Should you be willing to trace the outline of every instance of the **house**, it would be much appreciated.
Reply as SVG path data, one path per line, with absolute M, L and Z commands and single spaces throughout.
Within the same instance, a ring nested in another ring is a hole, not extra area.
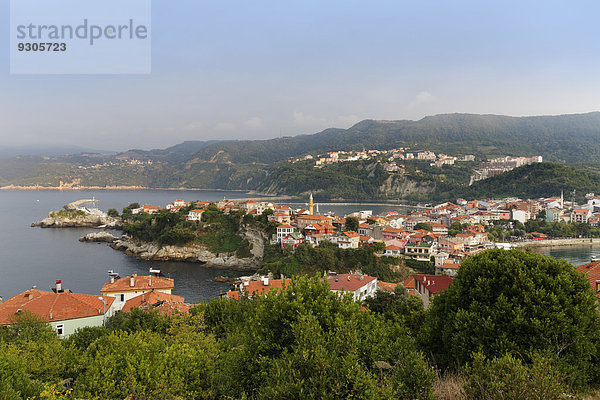
M 439 270 L 442 275 L 446 275 L 454 277 L 457 273 L 460 267 L 460 264 L 448 262 L 444 262 L 439 268 Z
M 359 247 L 360 236 L 357 232 L 353 231 L 343 232 L 339 237 L 338 235 L 336 242 L 339 248 L 345 249 L 349 248 L 353 248 L 355 249 Z
M 548 222 L 552 222 L 559 221 L 563 218 L 561 218 L 563 215 L 563 210 L 560 208 L 548 208 L 546 211 L 546 221 Z
M 406 257 L 421 261 L 430 261 L 431 257 L 434 253 L 434 248 L 431 244 L 427 244 L 423 243 L 424 244 L 407 244 L 404 249 Z
M 414 292 L 415 284 L 414 277 L 411 276 L 403 281 L 402 284 L 407 291 L 408 295 L 412 295 L 416 294 Z
M 199 209 L 190 210 L 187 216 L 186 219 L 190 221 L 201 221 L 204 210 Z
M 446 238 L 448 239 L 443 239 L 438 242 L 438 250 L 450 253 L 456 251 L 462 251 L 464 248 L 464 243 L 458 240 L 454 240 L 450 238 Z
M 142 212 L 149 214 L 154 214 L 160 212 L 161 208 L 162 207 L 156 206 L 148 205 L 144 205 L 140 208 L 142 208 Z
M 281 242 L 285 237 L 294 232 L 294 227 L 288 224 L 284 224 L 279 226 L 275 229 L 277 230 L 276 237 L 278 243 L 282 243 Z
M 517 209 L 512 209 L 511 212 L 511 219 L 518 221 L 524 224 L 531 218 L 531 214 L 529 212 Z
M 305 243 L 305 239 L 304 237 L 301 233 L 297 232 L 292 232 L 284 237 L 281 241 L 281 245 L 282 247 L 289 246 L 295 249 L 301 244 Z
M 384 240 L 396 239 L 397 238 L 405 231 L 403 229 L 388 227 L 387 227 L 383 229 L 382 235 Z
M 432 231 L 433 233 L 443 235 L 447 235 L 448 233 L 448 228 L 446 225 L 434 222 L 429 223 L 430 227 L 431 225 Z
M 371 225 L 366 223 L 360 223 L 359 226 L 358 233 L 362 236 L 369 236 L 371 229 Z
M 290 214 L 279 212 L 274 212 L 273 214 L 269 215 L 268 216 L 268 221 L 271 222 L 275 222 L 283 224 L 288 224 L 291 222 L 291 218 Z
M 309 225 L 316 223 L 321 224 L 329 225 L 333 225 L 333 219 L 329 217 L 318 215 L 302 215 L 298 216 L 296 220 L 298 228 L 302 230 Z
M 574 209 L 570 215 L 570 219 L 571 223 L 587 223 L 589 218 L 592 214 L 590 210 L 588 209 Z
M 453 278 L 449 276 L 428 275 L 418 274 L 413 276 L 415 285 L 414 290 L 415 295 L 419 296 L 422 300 L 425 308 L 428 308 L 432 298 L 439 293 L 445 290 L 451 285 Z
M 21 312 L 27 311 L 38 316 L 50 324 L 60 338 L 66 338 L 75 332 L 78 328 L 102 326 L 106 318 L 112 316 L 115 311 L 113 297 L 102 297 L 71 292 L 67 290 L 62 290 L 60 281 L 57 281 L 55 289 L 51 291 L 43 291 L 33 288 L 8 299 L 0 304 L 0 324 L 5 325 L 11 324 L 13 317 Z
M 354 301 L 361 301 L 367 298 L 374 296 L 377 290 L 377 278 L 375 277 L 355 274 L 338 274 L 336 275 L 330 275 L 327 279 L 331 290 L 341 295 L 345 293 L 352 293 Z
M 182 297 L 158 291 L 153 289 L 149 292 L 145 292 L 128 300 L 123 307 L 121 311 L 126 312 L 130 312 L 132 308 L 138 308 L 142 310 L 156 310 L 160 314 L 169 316 L 175 314 L 184 314 L 189 312 L 190 306 L 184 303 L 184 298 Z
M 377 288 L 379 291 L 390 292 L 394 292 L 397 286 L 397 284 L 395 283 L 390 283 L 378 281 L 377 284 Z
M 389 245 L 385 247 L 384 255 L 389 256 L 397 257 L 402 255 L 404 249 L 401 247 L 394 245 Z
M 309 236 L 320 235 L 331 235 L 334 233 L 334 229 L 333 225 L 323 224 L 318 223 L 314 223 L 305 227 L 304 230 L 305 235 Z
M 106 283 L 101 290 L 101 295 L 115 298 L 115 310 L 120 311 L 125 305 L 127 301 L 143 293 L 154 291 L 169 294 L 174 287 L 174 283 L 173 279 L 156 276 L 138 276 L 134 274 L 128 277 L 120 278 L 110 274 L 110 281 Z
M 375 239 L 369 236 L 360 236 L 359 241 L 359 246 L 369 246 L 375 243 Z
M 291 283 L 291 279 L 277 280 L 263 276 L 259 281 L 253 281 L 247 280 L 241 283 L 235 288 L 238 290 L 232 290 L 227 293 L 227 297 L 231 299 L 238 299 L 242 296 L 246 296 L 250 298 L 256 296 L 262 296 L 273 290 L 276 293 L 280 292 L 283 288 L 287 288 Z

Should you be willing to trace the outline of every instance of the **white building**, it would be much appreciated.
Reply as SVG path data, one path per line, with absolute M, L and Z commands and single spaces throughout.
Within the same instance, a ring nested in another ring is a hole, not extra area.
M 192 221 L 201 221 L 204 210 L 203 210 L 200 209 L 190 210 L 186 218 L 187 220 Z
M 56 288 L 51 291 L 43 291 L 33 288 L 17 295 L 0 304 L 0 325 L 9 325 L 19 313 L 26 311 L 31 312 L 50 324 L 60 338 L 67 338 L 79 328 L 102 326 L 106 318 L 112 316 L 115 311 L 115 298 L 75 293 L 61 290 L 61 281 L 57 281 Z
M 157 292 L 161 292 L 169 294 L 174 287 L 174 283 L 173 279 L 155 276 L 138 276 L 135 274 L 124 278 L 115 278 L 112 274 L 109 282 L 105 283 L 101 291 L 101 295 L 115 298 L 114 309 L 120 311 L 127 301 L 143 293 L 149 292 L 153 290 Z
M 294 227 L 288 224 L 284 224 L 277 227 L 277 235 L 276 233 L 277 242 L 281 244 L 282 240 L 290 234 L 294 232 Z
M 345 293 L 352 293 L 354 301 L 361 301 L 367 298 L 374 296 L 377 290 L 377 278 L 370 276 L 354 274 L 338 274 L 329 276 L 328 280 L 331 290 L 342 295 Z

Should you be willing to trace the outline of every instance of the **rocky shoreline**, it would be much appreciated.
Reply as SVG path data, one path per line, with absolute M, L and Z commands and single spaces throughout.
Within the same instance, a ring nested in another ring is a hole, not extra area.
M 83 214 L 70 213 L 70 215 L 61 215 L 60 212 L 51 212 L 49 216 L 40 221 L 31 224 L 32 227 L 51 228 L 77 228 L 81 227 L 90 228 L 98 228 L 121 229 L 123 225 L 122 221 L 118 218 L 88 214 Z
M 260 258 L 257 253 L 253 258 L 237 258 L 234 253 L 223 253 L 215 254 L 208 250 L 205 246 L 198 244 L 194 244 L 183 246 L 161 246 L 155 243 L 146 243 L 135 240 L 125 236 L 117 237 L 108 232 L 95 232 L 85 235 L 78 240 L 81 242 L 100 242 L 109 243 L 109 246 L 115 250 L 121 251 L 128 255 L 134 256 L 144 260 L 163 261 L 171 261 L 192 262 L 202 264 L 203 267 L 226 268 L 241 271 L 255 271 L 260 268 Z

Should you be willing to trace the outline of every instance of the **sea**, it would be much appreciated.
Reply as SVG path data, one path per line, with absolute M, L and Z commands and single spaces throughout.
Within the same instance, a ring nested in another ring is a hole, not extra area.
M 98 230 L 91 228 L 44 229 L 31 227 L 31 223 L 45 218 L 50 211 L 61 209 L 65 204 L 81 199 L 98 199 L 97 207 L 105 211 L 112 207 L 120 210 L 133 202 L 163 206 L 177 199 L 188 201 L 212 201 L 250 197 L 247 193 L 220 191 L 134 190 L 26 191 L 0 190 L 0 296 L 7 299 L 34 286 L 41 290 L 50 290 L 57 280 L 62 280 L 62 287 L 78 293 L 97 294 L 108 279 L 107 270 L 113 270 L 123 276 L 135 273 L 139 275 L 148 274 L 150 268 L 160 270 L 175 281 L 174 294 L 184 296 L 187 302 L 193 303 L 208 300 L 229 289 L 229 284 L 213 281 L 218 276 L 237 277 L 249 274 L 229 269 L 207 267 L 199 263 L 151 261 L 141 260 L 112 249 L 106 243 L 82 243 L 78 241 L 81 236 Z M 564 258 L 576 265 L 589 262 L 592 255 L 600 256 L 600 247 L 581 246 L 577 247 L 542 249 L 536 250 L 553 257 Z M 371 210 L 375 214 L 387 211 L 404 211 L 393 205 L 353 204 L 338 204 L 318 203 L 320 213 L 332 212 L 338 215 L 344 215 L 356 211 Z M 306 208 L 304 203 L 287 203 L 296 208 Z

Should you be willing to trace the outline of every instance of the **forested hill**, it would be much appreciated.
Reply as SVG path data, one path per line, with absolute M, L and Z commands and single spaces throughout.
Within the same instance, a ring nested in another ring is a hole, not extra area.
M 317 134 L 264 140 L 219 142 L 206 145 L 194 156 L 201 160 L 224 161 L 236 163 L 272 163 L 302 154 L 338 150 L 385 149 L 401 146 L 408 146 L 414 149 L 424 149 L 452 154 L 472 154 L 482 157 L 509 155 L 541 155 L 549 161 L 572 163 L 585 163 L 597 161 L 600 157 L 600 111 L 592 113 L 554 116 L 512 117 L 494 115 L 450 114 L 431 116 L 418 121 L 383 121 L 365 120 L 348 129 L 328 129 Z
M 525 198 L 533 198 L 557 196 L 562 190 L 568 198 L 575 189 L 578 199 L 589 192 L 600 193 L 600 174 L 574 169 L 567 166 L 546 162 L 523 166 L 507 172 L 476 183 L 465 190 L 465 196 L 473 198 L 499 198 L 511 196 Z

